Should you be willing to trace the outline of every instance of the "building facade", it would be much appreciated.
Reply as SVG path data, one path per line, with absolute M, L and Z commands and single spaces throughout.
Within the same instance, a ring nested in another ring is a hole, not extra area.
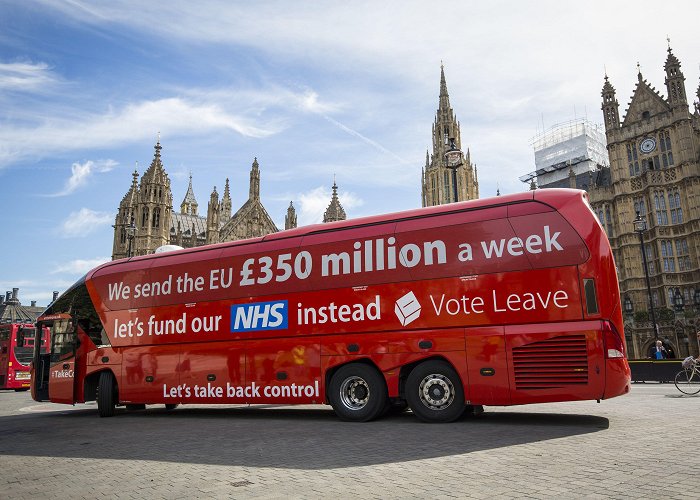
M 696 101 L 694 112 L 690 112 L 681 65 L 669 46 L 665 66 L 666 98 L 650 86 L 639 70 L 637 84 L 625 114 L 621 120 L 615 90 L 606 74 L 602 91 L 602 107 L 610 166 L 598 170 L 589 191 L 591 205 L 607 233 L 615 255 L 622 299 L 629 358 L 645 358 L 656 337 L 660 338 L 680 357 L 698 353 L 696 331 L 700 329 L 696 316 L 700 308 L 700 112 Z M 646 222 L 642 243 L 633 222 L 638 215 Z M 657 333 L 652 326 L 649 303 L 649 294 L 654 305 Z M 641 248 L 646 254 L 650 288 L 648 293 Z M 696 94 L 700 102 L 700 87 Z
M 249 198 L 232 216 L 232 203 L 228 178 L 226 179 L 223 193 L 220 197 L 215 186 L 210 196 L 205 215 L 200 212 L 193 188 L 191 175 L 186 193 L 178 211 L 173 210 L 173 199 L 169 178 L 162 161 L 161 153 L 162 147 L 158 141 L 155 146 L 154 158 L 140 179 L 137 171 L 133 172 L 131 186 L 120 202 L 115 218 L 112 259 L 153 253 L 159 247 L 165 245 L 176 245 L 186 248 L 221 242 L 257 237 L 279 231 L 260 199 L 260 167 L 256 157 L 252 164 L 249 177 Z M 330 210 L 334 206 L 332 215 L 327 211 L 323 222 L 347 218 L 337 197 L 337 187 L 334 182 Z M 297 214 L 291 201 L 285 216 L 285 229 L 297 228 Z
M 19 299 L 19 288 L 13 288 L 12 291 L 7 291 L 4 295 L 0 294 L 0 323 L 34 323 L 45 309 L 43 306 L 37 306 L 36 301 L 31 301 L 29 306 L 22 304 Z M 53 300 L 57 300 L 58 292 L 53 292 Z
M 433 206 L 460 201 L 470 200 L 479 198 L 479 192 L 476 166 L 471 163 L 469 148 L 464 154 L 461 149 L 462 142 L 461 137 L 460 125 L 450 104 L 444 72 L 444 67 L 441 66 L 439 104 L 432 130 L 432 155 L 426 150 L 426 159 L 421 178 L 422 207 Z M 459 150 L 459 160 L 448 163 L 446 154 L 453 149 Z

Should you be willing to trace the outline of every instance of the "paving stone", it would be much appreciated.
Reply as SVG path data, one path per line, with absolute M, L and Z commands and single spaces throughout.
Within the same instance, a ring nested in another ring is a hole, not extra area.
M 658 497 L 684 498 L 697 489 L 697 469 L 689 461 L 688 449 L 681 444 L 695 441 L 700 397 L 679 397 L 673 384 L 634 385 L 631 395 L 602 402 L 575 402 L 488 409 L 483 415 L 440 426 L 420 423 L 409 412 L 366 424 L 341 423 L 326 406 L 281 407 L 183 406 L 170 413 L 154 406 L 143 412 L 118 411 L 114 418 L 98 419 L 95 406 L 69 406 L 34 403 L 26 393 L 0 392 L 0 490 L 5 498 L 149 498 L 368 498 L 625 498 Z M 658 477 L 663 477 L 667 487 L 660 489 Z

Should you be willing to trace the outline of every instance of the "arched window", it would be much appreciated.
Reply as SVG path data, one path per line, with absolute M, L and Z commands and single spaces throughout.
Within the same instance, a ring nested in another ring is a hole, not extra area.
M 672 242 L 663 240 L 662 239 L 661 243 L 663 266 L 664 272 L 676 272 L 675 263 L 673 247 Z
M 678 224 L 683 222 L 682 217 L 682 211 L 680 205 L 680 196 L 678 192 L 668 191 L 669 210 L 670 208 L 671 222 L 673 224 Z
M 143 209 L 141 221 L 141 227 L 147 228 L 148 227 L 149 217 L 149 211 L 147 207 L 144 207 Z
M 657 225 L 668 225 L 668 214 L 666 206 L 665 196 L 665 192 L 661 191 L 654 191 L 654 203 L 657 221 Z
M 156 207 L 153 212 L 152 221 L 152 227 L 155 228 L 159 228 L 160 224 L 160 208 Z

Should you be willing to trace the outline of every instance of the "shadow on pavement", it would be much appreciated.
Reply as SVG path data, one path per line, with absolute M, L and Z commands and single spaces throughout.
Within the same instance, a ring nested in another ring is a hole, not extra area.
M 467 417 L 450 424 L 426 424 L 420 422 L 409 412 L 368 423 L 348 423 L 339 421 L 331 409 L 259 408 L 181 408 L 172 411 L 156 408 L 135 412 L 120 411 L 114 418 L 98 419 L 96 409 L 14 416 L 0 418 L 0 455 L 166 461 L 182 463 L 228 465 L 298 469 L 327 469 L 408 461 L 461 454 L 595 432 L 608 428 L 608 419 L 596 416 L 564 414 L 487 412 L 477 417 Z

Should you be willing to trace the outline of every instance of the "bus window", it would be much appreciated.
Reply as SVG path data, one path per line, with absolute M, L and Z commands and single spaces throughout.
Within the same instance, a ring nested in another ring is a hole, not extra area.
M 67 358 L 73 355 L 77 347 L 77 338 L 74 330 L 72 320 L 56 320 L 51 327 L 51 362 L 56 362 Z

